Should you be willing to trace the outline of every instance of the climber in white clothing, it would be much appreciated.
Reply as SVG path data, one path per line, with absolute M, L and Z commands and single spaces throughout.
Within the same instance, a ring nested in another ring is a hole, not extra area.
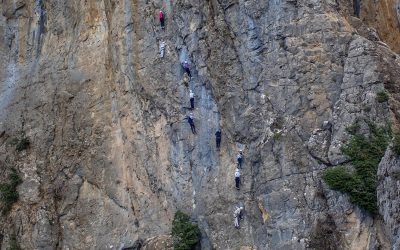
M 194 107 L 194 94 L 191 89 L 189 93 L 190 101 L 191 108 L 193 111 Z
M 160 57 L 163 58 L 164 56 L 165 46 L 165 42 L 163 41 L 161 42 L 160 43 Z
M 239 226 L 239 222 L 242 218 L 242 212 L 244 208 L 242 207 L 236 207 L 236 210 L 234 212 L 234 222 L 235 228 L 237 228 L 238 229 L 240 225 Z
M 236 189 L 239 190 L 240 190 L 240 176 L 241 176 L 240 172 L 238 168 L 237 167 L 235 173 L 235 177 Z

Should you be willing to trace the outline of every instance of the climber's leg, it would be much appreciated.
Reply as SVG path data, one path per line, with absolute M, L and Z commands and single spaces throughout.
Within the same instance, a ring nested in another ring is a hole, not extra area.
M 360 7 L 361 3 L 361 0 L 353 0 L 353 4 L 354 14 L 356 17 L 360 17 L 361 5 Z

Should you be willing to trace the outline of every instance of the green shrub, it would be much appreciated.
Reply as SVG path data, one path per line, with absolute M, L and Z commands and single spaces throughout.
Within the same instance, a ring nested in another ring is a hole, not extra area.
M 398 156 L 400 156 L 400 133 L 396 133 L 394 136 L 392 148 L 393 152 Z
M 200 239 L 200 231 L 197 225 L 190 222 L 190 217 L 186 214 L 178 210 L 175 214 L 174 219 L 172 225 L 172 233 L 174 248 L 176 250 L 189 250 L 194 248 L 198 243 Z
M 279 141 L 282 137 L 282 131 L 278 131 L 280 132 L 274 132 L 273 137 L 273 138 L 275 141 Z
M 356 123 L 346 128 L 346 130 L 349 134 L 354 135 L 359 131 L 360 127 L 360 126 L 356 121 Z
M 20 247 L 15 234 L 12 234 L 10 240 L 10 245 L 8 249 L 9 250 L 22 250 L 22 248 Z
M 385 91 L 382 91 L 378 92 L 376 96 L 376 100 L 380 103 L 387 102 L 389 100 L 389 96 L 387 92 Z
M 4 183 L 0 184 L 0 199 L 3 204 L 3 212 L 4 214 L 11 210 L 12 205 L 17 201 L 18 201 L 19 195 L 16 189 L 19 184 L 23 182 L 17 173 L 16 169 L 12 169 L 12 173 L 7 177 L 9 178 L 8 183 Z
M 342 148 L 342 152 L 346 155 L 350 157 L 350 162 L 354 168 L 354 172 L 351 173 L 341 166 L 335 168 L 327 169 L 324 173 L 323 178 L 328 185 L 333 189 L 341 192 L 349 194 L 351 202 L 372 213 L 376 213 L 377 209 L 376 186 L 377 188 L 377 169 L 380 161 L 384 154 L 387 147 L 390 136 L 390 131 L 386 128 L 377 128 L 374 126 L 370 125 L 370 134 L 368 137 L 359 134 L 355 134 L 346 145 Z
M 16 149 L 17 151 L 21 151 L 25 150 L 29 147 L 30 143 L 29 139 L 26 137 L 21 138 L 23 139 L 18 140 L 17 144 L 16 145 Z
M 324 180 L 328 183 L 331 188 L 342 192 L 350 192 L 352 188 L 351 183 L 355 182 L 354 181 L 352 174 L 349 173 L 342 165 L 338 167 L 328 169 L 325 171 L 323 176 Z

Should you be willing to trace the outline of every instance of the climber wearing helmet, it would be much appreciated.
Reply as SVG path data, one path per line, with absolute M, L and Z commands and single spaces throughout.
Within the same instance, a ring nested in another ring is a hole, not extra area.
M 191 74 L 188 61 L 186 59 L 182 64 L 182 66 L 186 73 L 188 74 L 189 78 L 191 78 Z
M 160 10 L 159 14 L 159 18 L 162 30 L 163 28 L 164 30 L 164 14 L 162 10 Z
M 240 172 L 238 168 L 236 168 L 235 175 L 235 179 L 236 189 L 239 190 L 240 190 L 240 176 L 241 176 Z
M 236 210 L 234 212 L 234 222 L 235 228 L 237 228 L 238 229 L 240 225 L 239 226 L 239 222 L 242 218 L 242 210 L 245 208 L 241 207 L 236 207 Z
M 197 134 L 196 133 L 194 122 L 193 114 L 191 112 L 187 118 L 189 125 L 190 123 L 191 130 L 193 134 Z

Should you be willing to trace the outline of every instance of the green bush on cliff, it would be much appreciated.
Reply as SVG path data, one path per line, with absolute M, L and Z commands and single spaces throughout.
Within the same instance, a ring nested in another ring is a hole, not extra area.
M 387 102 L 389 100 L 389 96 L 387 92 L 383 91 L 379 91 L 381 92 L 378 92 L 376 96 L 376 100 L 380 103 Z
M 349 194 L 351 202 L 360 207 L 374 214 L 377 210 L 377 199 L 376 195 L 377 181 L 377 169 L 380 161 L 384 154 L 389 142 L 390 134 L 390 130 L 385 128 L 377 128 L 370 124 L 370 133 L 369 137 L 356 133 L 344 147 L 342 147 L 342 152 L 346 155 L 350 157 L 350 162 L 354 168 L 354 172 L 350 172 L 341 166 L 325 170 L 323 177 L 325 181 L 332 189 Z
M 400 156 L 400 133 L 396 133 L 394 136 L 392 149 L 394 153 L 398 156 Z
M 176 250 L 189 250 L 194 248 L 198 243 L 200 239 L 200 231 L 197 225 L 190 222 L 190 217 L 186 214 L 178 210 L 175 214 L 174 219 L 172 223 L 172 233 L 174 248 Z
M 15 234 L 12 234 L 10 240 L 10 245 L 8 249 L 9 250 L 22 250 L 22 249 L 19 244 L 18 242 Z
M 18 141 L 16 145 L 16 150 L 18 151 L 22 151 L 28 149 L 29 145 L 30 145 L 30 141 L 29 138 L 25 137 L 24 137 L 19 140 Z
M 3 213 L 7 213 L 15 202 L 18 201 L 19 196 L 17 191 L 16 189 L 19 184 L 23 182 L 17 173 L 16 169 L 12 169 L 12 171 L 8 177 L 8 183 L 4 183 L 0 184 L 0 199 L 3 204 Z

